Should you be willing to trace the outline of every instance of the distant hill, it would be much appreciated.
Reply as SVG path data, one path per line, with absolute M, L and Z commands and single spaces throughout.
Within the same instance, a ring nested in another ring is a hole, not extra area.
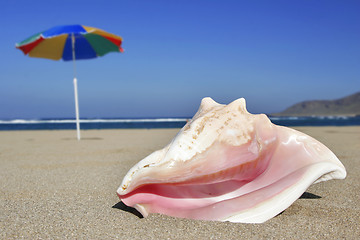
M 347 115 L 360 115 L 360 92 L 347 96 L 341 99 L 331 100 L 322 100 L 306 101 L 298 103 L 294 105 L 279 113 L 275 113 L 270 115 L 277 116 L 309 116 L 316 115 L 314 116 Z

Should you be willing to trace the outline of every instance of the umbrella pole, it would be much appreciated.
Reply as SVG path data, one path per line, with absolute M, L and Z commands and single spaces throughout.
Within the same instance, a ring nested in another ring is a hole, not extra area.
M 74 87 L 75 101 L 76 119 L 77 135 L 77 139 L 79 140 L 81 139 L 80 132 L 79 112 L 78 102 L 78 98 L 77 81 L 76 75 L 75 50 L 75 38 L 73 33 L 72 36 L 72 52 L 74 71 L 74 77 L 73 81 Z

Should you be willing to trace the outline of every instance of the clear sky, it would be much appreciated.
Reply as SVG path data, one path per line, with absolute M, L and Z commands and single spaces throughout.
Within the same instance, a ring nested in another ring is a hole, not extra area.
M 336 99 L 360 91 L 360 1 L 306 0 L 302 1 L 180 0 L 169 0 L 59 1 L 0 1 L 0 20 L 2 35 L 0 39 L 0 119 L 74 117 L 73 74 L 72 62 L 55 61 L 46 59 L 30 58 L 15 48 L 15 44 L 34 34 L 57 25 L 78 24 L 100 28 L 123 37 L 124 53 L 112 53 L 96 59 L 77 61 L 77 73 L 79 88 L 80 117 L 158 117 L 193 116 L 202 98 L 208 96 L 221 103 L 228 103 L 243 96 L 246 100 L 249 112 L 255 113 L 270 113 L 280 111 L 299 101 L 318 99 Z

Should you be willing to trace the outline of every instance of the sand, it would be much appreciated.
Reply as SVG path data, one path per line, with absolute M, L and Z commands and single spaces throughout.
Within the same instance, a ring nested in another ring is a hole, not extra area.
M 360 127 L 298 127 L 297 129 L 311 135 L 325 144 L 338 156 L 348 171 L 346 180 L 334 180 L 312 185 L 305 194 L 281 214 L 262 224 L 247 224 L 223 222 L 199 221 L 176 218 L 158 214 L 152 214 L 147 218 L 141 218 L 126 210 L 119 202 L 116 191 L 127 171 L 137 162 L 152 152 L 166 145 L 177 133 L 178 129 L 144 130 L 90 130 L 82 131 L 83 140 L 77 142 L 74 131 L 0 131 L 0 239 L 357 239 L 360 235 Z

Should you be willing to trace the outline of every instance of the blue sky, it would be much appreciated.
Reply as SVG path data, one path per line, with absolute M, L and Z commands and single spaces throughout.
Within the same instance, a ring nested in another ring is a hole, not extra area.
M 187 0 L 177 1 L 173 0 L 63 1 L 0 1 L 0 25 L 3 33 L 0 42 L 0 119 L 74 117 L 73 74 L 73 63 L 44 59 L 30 58 L 15 48 L 15 44 L 34 34 L 57 25 L 78 24 L 100 28 L 123 37 L 124 54 L 112 53 L 97 59 L 77 61 L 77 73 L 79 88 L 80 117 L 160 117 L 193 116 L 202 98 L 208 96 L 221 103 L 228 103 L 243 96 L 247 101 L 248 110 L 253 113 L 267 113 L 278 112 L 297 102 L 312 99 L 335 99 L 360 91 L 360 1 L 293 1 Z

